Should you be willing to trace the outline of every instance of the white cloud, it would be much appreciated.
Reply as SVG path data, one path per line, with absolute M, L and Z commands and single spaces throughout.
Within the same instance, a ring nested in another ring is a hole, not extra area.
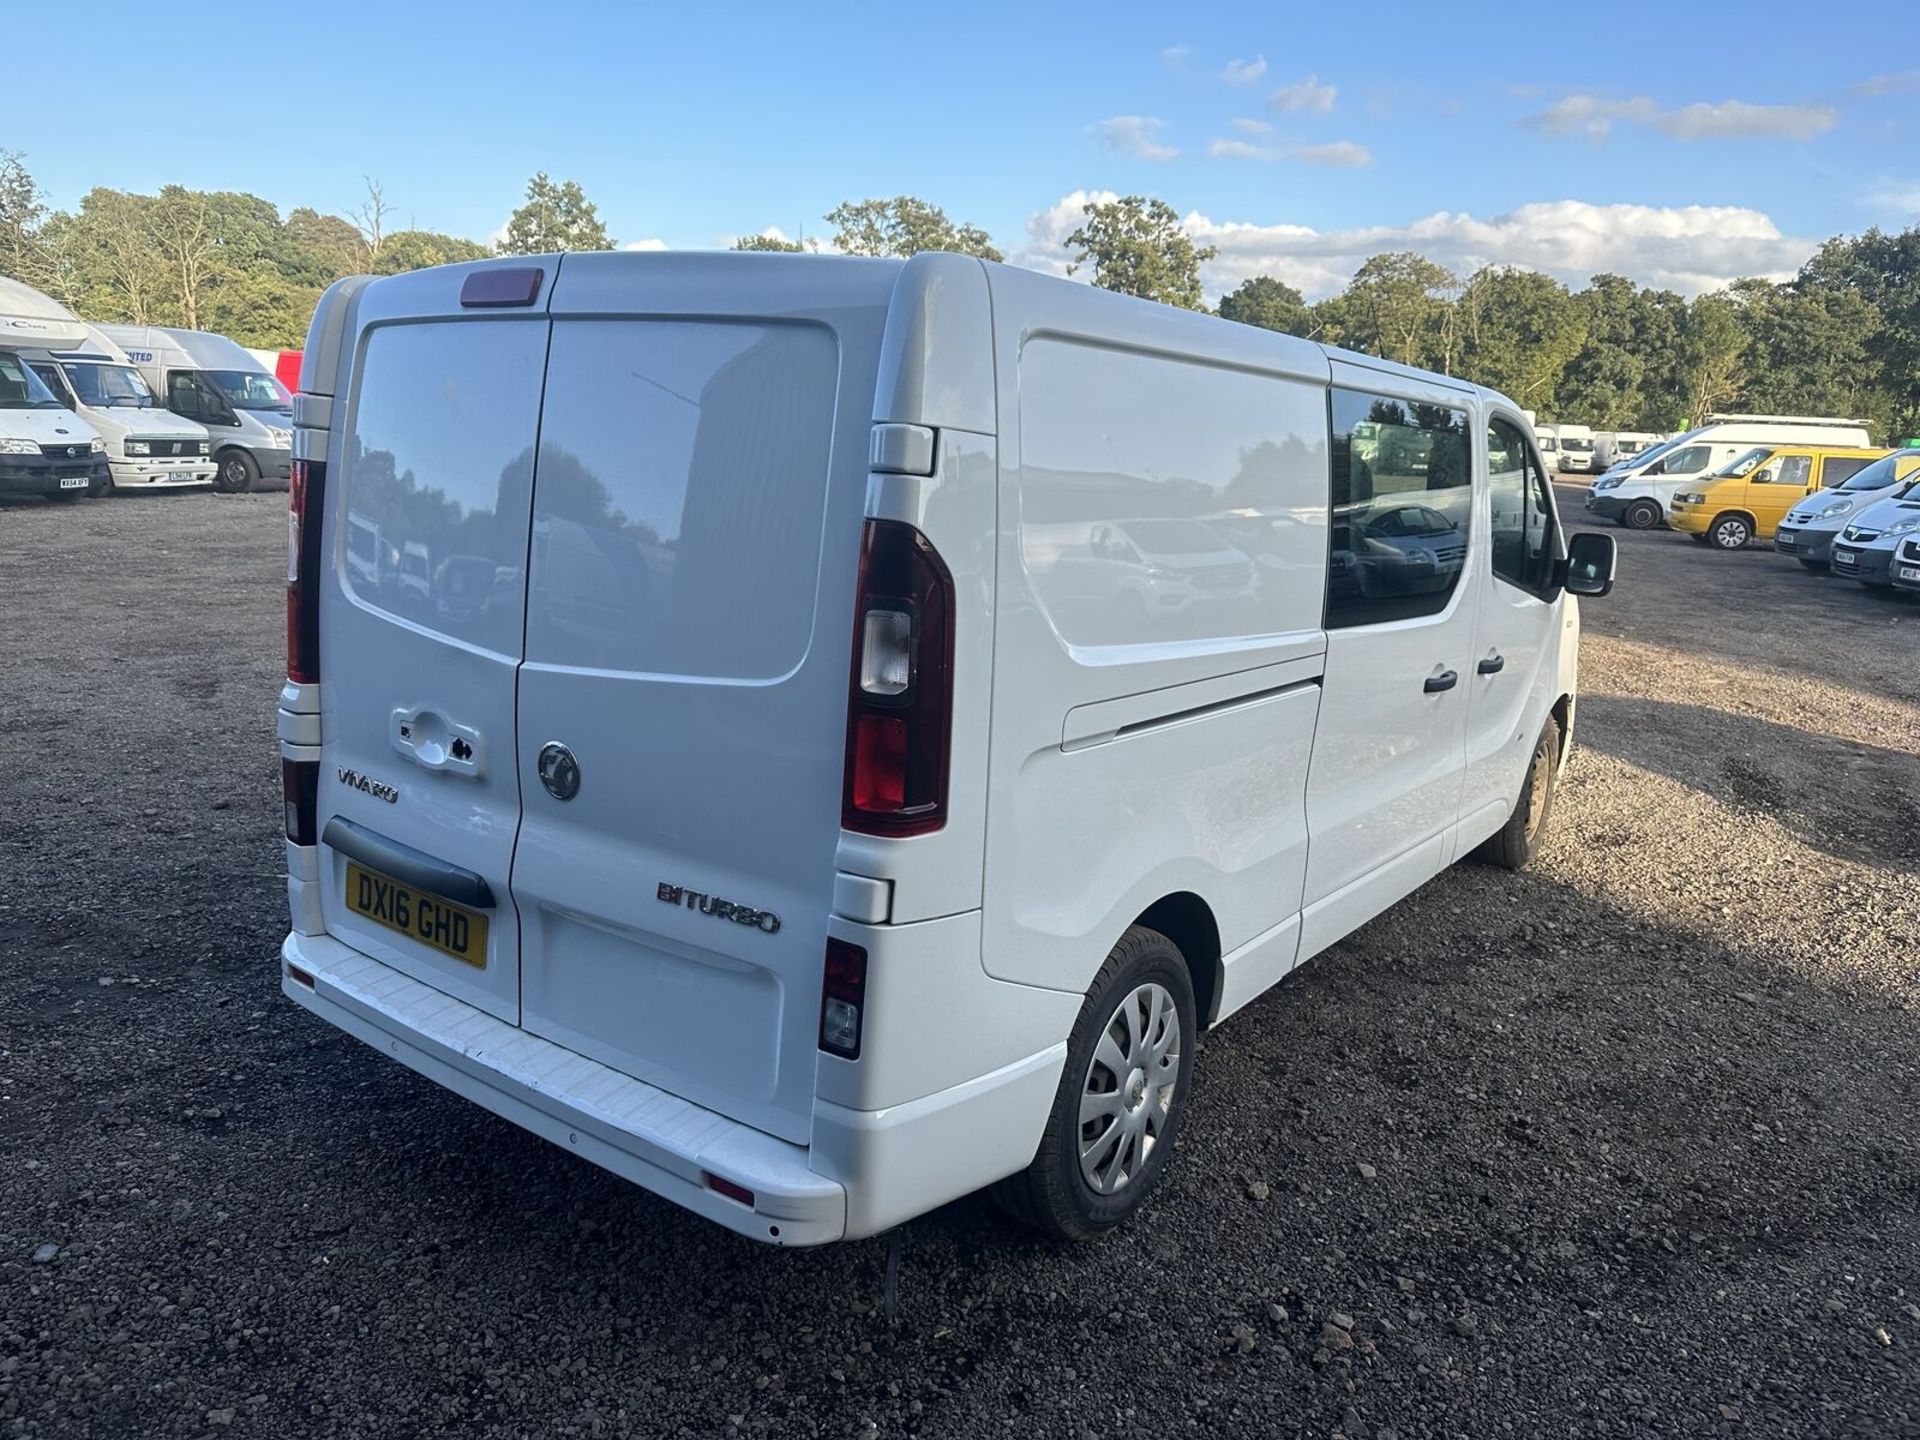
M 1162 63 L 1169 69 L 1182 73 L 1186 72 L 1192 48 L 1182 43 L 1164 48 L 1161 52 Z
M 1215 138 L 1210 142 L 1207 152 L 1211 157 L 1265 161 L 1279 158 L 1279 152 L 1271 147 L 1229 138 Z
M 1920 215 L 1920 182 L 1888 182 L 1875 187 L 1865 198 L 1870 206 L 1902 213 L 1906 215 Z
M 1897 73 L 1872 76 L 1849 87 L 1848 93 L 1858 97 L 1876 97 L 1893 94 L 1902 94 L 1920 89 L 1920 68 Z
M 1509 264 L 1542 271 L 1578 288 L 1597 272 L 1620 273 L 1646 284 L 1690 294 L 1716 289 L 1743 275 L 1788 279 L 1816 248 L 1814 241 L 1785 235 L 1763 212 L 1739 207 L 1599 205 L 1571 200 L 1532 203 L 1487 219 L 1442 211 L 1404 223 L 1321 232 L 1303 225 L 1216 221 L 1195 211 L 1183 218 L 1183 228 L 1198 244 L 1218 247 L 1219 255 L 1202 268 L 1206 294 L 1214 298 L 1254 275 L 1273 274 L 1315 299 L 1340 290 L 1367 257 L 1387 251 L 1415 250 L 1464 275 L 1484 264 Z M 1028 220 L 1026 242 L 1009 256 L 1014 262 L 1060 275 L 1065 269 L 1064 237 L 1081 223 L 1086 203 L 1111 201 L 1113 193 L 1077 191 Z
M 1683 140 L 1745 138 L 1779 138 L 1806 141 L 1832 128 L 1837 121 L 1837 112 L 1830 106 L 1793 106 L 1757 105 L 1738 100 L 1728 100 L 1717 104 L 1695 103 L 1659 117 L 1655 126 L 1670 137 Z
M 1237 118 L 1232 121 L 1233 126 L 1245 133 L 1263 135 L 1272 134 L 1274 126 L 1262 120 L 1250 118 Z
M 1323 144 L 1300 146 L 1290 149 L 1288 154 L 1293 158 L 1309 164 L 1344 168 L 1363 167 L 1371 164 L 1372 158 L 1370 151 L 1363 145 L 1348 140 Z
M 1240 85 L 1247 85 L 1255 83 L 1263 77 L 1267 69 L 1267 62 L 1262 54 L 1251 61 L 1243 61 L 1237 58 L 1230 61 L 1221 71 L 1221 78 L 1229 84 Z
M 1101 121 L 1090 127 L 1090 132 L 1106 148 L 1144 160 L 1156 162 L 1169 161 L 1177 157 L 1179 150 L 1160 141 L 1158 135 L 1165 125 L 1164 121 L 1154 116 L 1119 115 Z
M 620 243 L 618 248 L 623 251 L 652 252 L 662 252 L 670 248 L 665 239 L 650 237 Z
M 1334 107 L 1337 95 L 1337 86 L 1320 84 L 1317 75 L 1310 75 L 1303 79 L 1274 91 L 1269 98 L 1269 105 L 1283 113 L 1311 112 L 1318 113 L 1330 112 Z
M 1578 93 L 1565 97 L 1521 123 L 1551 135 L 1580 134 L 1593 141 L 1605 139 L 1617 122 L 1651 126 L 1671 138 L 1686 141 L 1713 139 L 1769 138 L 1807 140 L 1833 127 L 1838 113 L 1830 106 L 1760 105 L 1735 99 L 1716 103 L 1698 102 L 1667 111 L 1648 97 L 1610 99 Z

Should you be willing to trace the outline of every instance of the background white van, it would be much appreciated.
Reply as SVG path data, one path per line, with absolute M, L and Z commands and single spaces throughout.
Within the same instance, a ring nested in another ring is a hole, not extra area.
M 1855 419 L 1728 414 L 1709 416 L 1705 424 L 1676 436 L 1603 474 L 1588 491 L 1583 504 L 1586 511 L 1630 528 L 1646 529 L 1664 525 L 1667 510 L 1674 497 L 1690 484 L 1761 444 L 1869 447 L 1867 421 Z
M 291 468 L 291 396 L 283 385 L 247 350 L 223 335 L 157 326 L 104 325 L 97 328 L 121 348 L 170 410 L 208 428 L 216 467 L 215 487 L 228 494 L 253 489 L 264 480 L 286 482 Z
M 1558 451 L 1558 467 L 1561 472 L 1574 473 L 1590 473 L 1597 469 L 1593 433 L 1589 426 L 1575 424 L 1558 424 L 1554 428 Z
M 336 283 L 315 313 L 298 397 L 286 684 L 279 715 L 292 929 L 281 948 L 285 995 L 453 1090 L 742 1234 L 787 1245 L 867 1235 L 992 1182 L 1012 1212 L 1058 1235 L 1089 1237 L 1129 1214 L 1166 1164 L 1185 1109 L 1198 1034 L 1469 851 L 1517 867 L 1536 850 L 1573 729 L 1578 590 L 1605 593 L 1612 539 L 1562 536 L 1547 473 L 1512 402 L 1459 381 L 1005 266 L 939 253 L 898 261 L 740 254 L 604 253 L 491 262 Z

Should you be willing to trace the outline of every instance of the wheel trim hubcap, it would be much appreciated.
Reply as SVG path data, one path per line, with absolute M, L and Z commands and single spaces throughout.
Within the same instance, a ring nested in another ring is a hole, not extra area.
M 1536 751 L 1530 779 L 1526 833 L 1530 840 L 1536 835 L 1545 807 L 1551 783 L 1551 768 L 1552 758 L 1550 745 L 1543 739 Z
M 1096 1045 L 1083 1080 L 1077 1143 L 1082 1176 L 1096 1194 L 1111 1195 L 1123 1190 L 1141 1174 L 1167 1128 L 1181 1064 L 1180 1017 L 1171 992 L 1155 982 L 1136 987 L 1111 1013 Z

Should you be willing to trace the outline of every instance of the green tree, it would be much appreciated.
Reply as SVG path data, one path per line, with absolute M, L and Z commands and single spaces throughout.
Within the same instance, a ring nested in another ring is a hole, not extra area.
M 1614 274 L 1593 275 L 1588 288 L 1573 296 L 1585 319 L 1585 337 L 1556 391 L 1556 409 L 1601 429 L 1636 429 L 1643 403 L 1641 391 L 1649 368 L 1642 326 L 1641 290 L 1630 279 Z
M 1093 284 L 1103 288 L 1188 309 L 1204 309 L 1199 267 L 1218 253 L 1215 247 L 1196 248 L 1170 205 L 1156 197 L 1129 196 L 1111 202 L 1086 204 L 1084 221 L 1063 243 L 1073 254 L 1069 274 L 1090 263 L 1094 269 Z
M 842 203 L 824 217 L 835 229 L 834 245 L 846 254 L 903 258 L 925 251 L 949 251 L 995 261 L 1004 259 L 985 231 L 974 225 L 951 221 L 942 208 L 915 197 L 903 195 L 888 199 L 873 198 Z
M 553 182 L 545 172 L 537 172 L 528 183 L 525 202 L 511 214 L 499 252 L 508 255 L 531 255 L 570 251 L 605 251 L 615 247 L 602 220 L 576 181 Z
M 1274 277 L 1256 276 L 1245 281 L 1220 301 L 1218 312 L 1222 318 L 1280 332 L 1301 336 L 1309 335 L 1313 328 L 1311 314 L 1300 292 Z
M 23 157 L 16 151 L 0 150 L 0 276 L 18 279 L 39 289 L 49 277 L 51 257 L 40 233 L 47 215 L 44 197 L 32 175 L 25 168 Z
M 1685 424 L 1692 427 L 1739 395 L 1743 380 L 1743 361 L 1750 341 L 1736 300 L 1724 293 L 1702 295 L 1687 306 L 1680 332 L 1680 375 Z
M 1450 271 L 1414 252 L 1394 252 L 1371 257 L 1358 269 L 1349 285 L 1337 318 L 1343 328 L 1342 342 L 1352 348 L 1411 365 L 1420 365 L 1430 351 L 1438 354 L 1447 338 L 1449 291 L 1459 283 Z
M 1470 278 L 1463 291 L 1460 372 L 1468 378 L 1502 392 L 1530 410 L 1564 410 L 1556 394 L 1568 366 L 1586 340 L 1588 320 L 1580 303 L 1557 281 L 1539 272 L 1511 267 L 1485 267 Z
M 486 246 L 466 239 L 424 230 L 408 229 L 385 234 L 379 255 L 371 258 L 368 268 L 372 274 L 387 275 L 444 264 L 467 262 L 487 258 L 491 253 Z
M 778 253 L 807 253 L 808 247 L 800 242 L 787 240 L 779 236 L 760 234 L 739 237 L 730 248 L 736 251 Z
M 1824 300 L 1841 292 L 1851 292 L 1871 306 L 1879 318 L 1864 347 L 1879 370 L 1880 412 L 1886 414 L 1890 432 L 1896 438 L 1920 433 L 1920 225 L 1892 235 L 1872 228 L 1863 235 L 1836 237 L 1824 243 L 1802 269 L 1794 284 L 1799 294 Z

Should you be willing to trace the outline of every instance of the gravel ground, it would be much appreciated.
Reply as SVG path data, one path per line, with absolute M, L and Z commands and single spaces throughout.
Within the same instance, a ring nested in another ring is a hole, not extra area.
M 1178 1162 L 1147 1212 L 1103 1244 L 1063 1249 L 1010 1231 L 976 1198 L 905 1227 L 897 1322 L 880 1310 L 888 1240 L 788 1253 L 742 1241 L 489 1117 L 282 1002 L 274 954 L 285 927 L 271 705 L 280 678 L 284 498 L 178 495 L 0 508 L 0 1436 L 1048 1435 L 1555 1436 L 1617 1435 L 1920 1436 L 1920 607 L 1810 575 L 1770 553 L 1709 554 L 1670 534 L 1622 535 L 1621 588 L 1589 605 L 1577 760 L 1562 790 L 1552 848 L 1526 876 L 1461 865 L 1293 977 L 1205 1042 Z

